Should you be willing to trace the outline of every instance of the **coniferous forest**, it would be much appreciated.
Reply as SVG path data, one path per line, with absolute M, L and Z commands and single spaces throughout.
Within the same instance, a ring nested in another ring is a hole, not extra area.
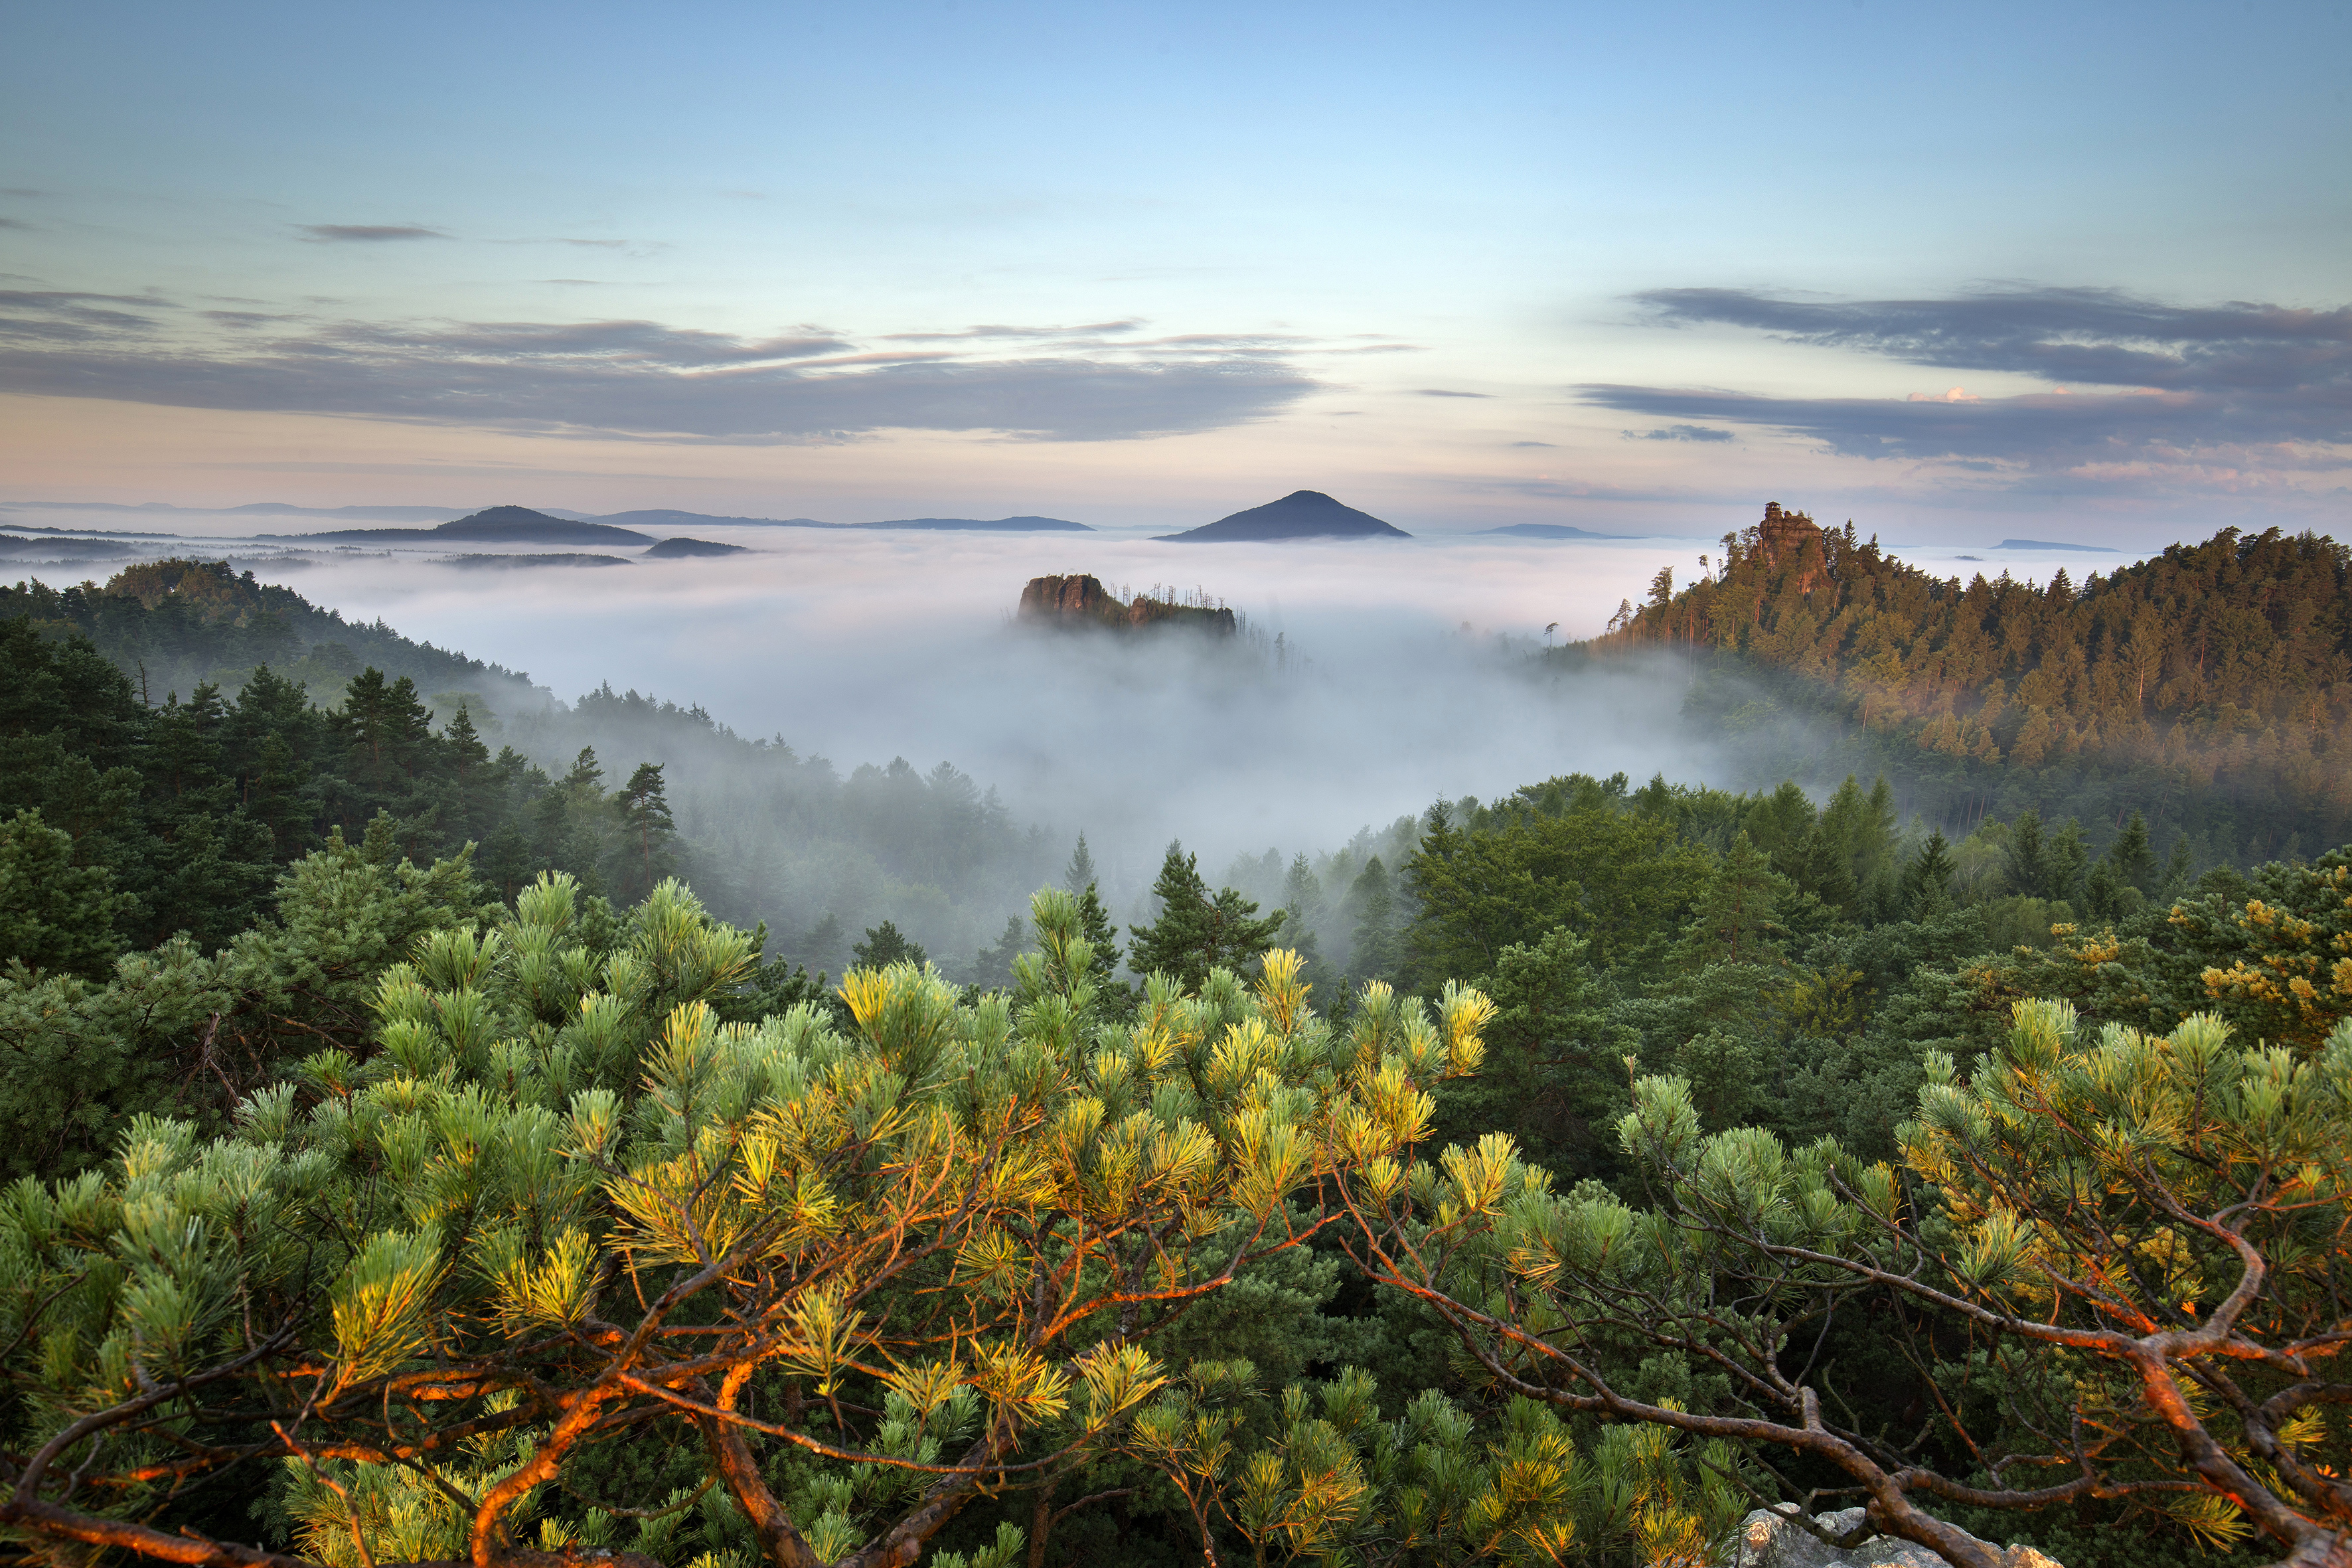
M 1528 658 L 1528 701 L 1605 663 L 1649 660 L 1743 772 L 1731 784 L 1566 773 L 1216 868 L 1176 843 L 1132 910 L 1108 893 L 1084 835 L 1029 822 L 954 767 L 834 766 L 633 691 L 559 703 L 524 675 L 351 622 L 219 563 L 159 562 L 93 585 L 0 592 L 0 1289 L 8 1550 L 40 1564 L 752 1566 L 1557 1563 L 1680 1568 L 1732 1562 L 1768 1508 L 1853 1547 L 1875 1531 L 1966 1568 L 2112 1565 L 2352 1562 L 2352 608 L 2341 545 L 2232 531 L 2084 582 L 1943 581 L 1777 507 L 1679 592 L 1669 571 L 1598 640 Z

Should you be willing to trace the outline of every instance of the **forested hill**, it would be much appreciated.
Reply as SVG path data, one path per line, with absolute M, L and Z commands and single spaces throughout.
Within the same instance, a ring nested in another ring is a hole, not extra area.
M 1699 583 L 1675 592 L 1671 568 L 1658 572 L 1646 604 L 1623 604 L 1606 635 L 1560 656 L 1571 660 L 1660 648 L 1695 658 L 1694 715 L 1735 731 L 1771 722 L 1774 710 L 1836 721 L 1846 743 L 1830 761 L 1835 773 L 1881 764 L 1905 786 L 1910 807 L 1951 820 L 2037 805 L 2101 819 L 2135 806 L 2211 838 L 2212 858 L 2252 858 L 2342 840 L 2352 828 L 2352 772 L 2344 765 L 2352 702 L 2352 552 L 2326 537 L 2223 530 L 2203 543 L 2173 545 L 2157 559 L 2075 582 L 2062 569 L 2047 583 L 1934 577 L 1844 530 L 1824 529 L 1774 504 L 1758 526 L 1724 538 L 1724 555 Z M 1765 699 L 1718 679 L 1710 690 L 1705 675 L 1762 681 Z
M 339 832 L 356 844 L 383 812 L 395 849 L 424 861 L 477 844 L 473 871 L 505 897 L 544 869 L 572 873 L 588 891 L 633 900 L 669 870 L 688 875 L 713 910 L 747 926 L 770 921 L 776 949 L 837 973 L 860 929 L 887 915 L 950 961 L 982 947 L 1043 878 L 1051 856 L 995 795 L 945 762 L 921 772 L 901 759 L 838 774 L 824 758 L 735 733 L 702 710 L 605 687 L 562 704 L 523 675 L 341 616 L 217 562 L 168 561 L 128 568 L 103 585 L 0 587 L 0 826 L 26 810 L 71 837 L 68 860 L 24 874 L 67 879 L 108 909 L 109 939 L 71 960 L 51 952 L 40 962 L 100 969 L 116 945 L 148 946 L 181 930 L 209 949 L 258 918 L 276 876 Z M 0 883 L 16 873 L 8 843 L 0 843 Z
M 128 566 L 107 582 L 58 589 L 36 580 L 0 588 L 0 620 L 28 619 L 51 637 L 79 634 L 144 689 L 146 700 L 160 705 L 174 691 L 184 698 L 205 680 L 232 692 L 243 684 L 244 673 L 261 664 L 304 685 L 314 700 L 331 705 L 349 679 L 371 667 L 395 679 L 405 677 L 427 693 L 467 688 L 490 697 L 503 711 L 530 689 L 529 676 L 404 637 L 386 625 L 349 622 L 337 611 L 314 605 L 291 586 L 259 584 L 251 571 L 237 574 L 227 563 L 173 559 Z

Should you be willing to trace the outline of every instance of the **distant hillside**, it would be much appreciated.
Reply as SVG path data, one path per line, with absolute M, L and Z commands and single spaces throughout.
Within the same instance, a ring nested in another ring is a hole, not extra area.
M 1552 657 L 1563 662 L 1652 649 L 1672 655 L 1691 683 L 1684 711 L 1753 757 L 1757 771 L 1832 782 L 1849 770 L 1887 770 L 1914 808 L 1956 822 L 2038 805 L 2098 822 L 2147 804 L 2148 816 L 2210 835 L 2203 859 L 2257 860 L 2309 851 L 2352 835 L 2352 550 L 2316 534 L 2242 536 L 2235 529 L 2075 583 L 2063 569 L 2039 587 L 2009 575 L 1937 578 L 1855 537 L 1772 504 L 1759 525 L 1729 537 L 1711 575 L 1677 593 L 1671 567 L 1658 572 L 1646 604 L 1623 603 L 1604 637 Z
M 36 563 L 58 563 L 117 558 L 134 552 L 132 546 L 108 540 L 68 537 L 22 537 L 0 533 L 0 557 Z
M 1322 492 L 1301 489 L 1271 503 L 1235 513 L 1202 527 L 1159 538 L 1175 542 L 1209 542 L 1289 540 L 1313 538 L 1405 538 L 1411 536 L 1381 520 L 1339 502 Z
M 1525 523 L 1481 531 L 1479 537 L 1503 536 L 1555 540 L 1628 540 L 1642 537 L 1600 534 L 1564 525 Z
M 646 560 L 721 556 L 751 552 L 747 547 L 680 536 L 663 540 L 644 552 L 638 559 Z
M 724 526 L 782 527 L 831 530 L 848 526 L 805 518 L 777 519 L 706 514 L 667 509 L 647 509 L 603 515 L 592 521 L 629 528 L 667 529 Z
M 895 530 L 1008 531 L 1094 531 L 1088 525 L 1060 519 L 1026 515 L 991 520 L 959 518 L 919 518 L 854 524 L 825 521 L 808 518 L 775 519 L 701 514 L 670 510 L 644 510 L 604 515 L 597 521 L 631 527 L 688 528 L 715 526 L 795 528 L 831 531 Z
M 236 573 L 226 563 L 173 559 L 126 566 L 101 587 L 55 588 L 37 580 L 0 589 L 0 619 L 28 619 L 51 637 L 80 633 L 159 704 L 173 691 L 185 697 L 207 680 L 234 694 L 259 664 L 306 685 L 313 701 L 332 702 L 349 679 L 372 665 L 390 678 L 408 677 L 426 694 L 462 689 L 482 694 L 501 712 L 541 706 L 548 697 L 523 674 L 407 638 L 385 625 L 348 622 L 337 612 L 318 607 L 291 587 L 257 583 L 252 572 Z
M 472 569 L 537 569 L 541 568 L 626 566 L 630 563 L 625 558 L 597 553 L 577 552 L 541 552 L 525 553 L 501 552 L 498 553 L 465 553 L 448 557 L 447 563 L 456 567 Z
M 2121 553 L 2112 548 L 2064 542 L 2011 539 L 2003 541 L 1992 548 L 2005 550 L 2056 551 L 2115 554 Z
M 879 530 L 980 531 L 1095 531 L 1089 526 L 1073 521 L 1039 516 L 1017 516 L 993 520 L 940 518 L 922 518 L 874 522 L 859 526 Z
M 0 510 L 101 511 L 112 513 L 197 515 L 204 516 L 295 516 L 349 519 L 389 522 L 425 522 L 450 519 L 458 508 L 389 505 L 376 506 L 308 507 L 290 503 L 265 502 L 222 508 L 205 508 L 163 503 L 49 502 L 29 501 L 0 504 Z
M 624 545 L 654 543 L 650 535 L 601 522 L 587 522 L 555 517 L 520 506 L 493 507 L 430 529 L 362 529 L 296 535 L 261 534 L 257 538 L 278 540 L 291 539 L 312 542 L 402 542 L 423 543 L 490 542 Z

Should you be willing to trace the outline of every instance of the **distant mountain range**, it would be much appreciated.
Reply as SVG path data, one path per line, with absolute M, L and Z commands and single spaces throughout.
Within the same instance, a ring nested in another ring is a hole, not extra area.
M 1301 489 L 1273 502 L 1229 515 L 1216 521 L 1176 534 L 1157 536 L 1163 541 L 1202 542 L 1297 540 L 1313 538 L 1408 538 L 1412 536 L 1381 520 L 1339 502 L 1323 492 Z
M 709 526 L 781 527 L 848 531 L 884 530 L 1015 531 L 1095 531 L 1087 525 L 1065 520 L 1036 516 L 1020 516 L 992 520 L 949 518 L 923 518 L 858 523 L 837 523 L 805 518 L 772 519 L 700 514 L 671 510 L 647 510 L 600 515 L 578 514 L 582 520 L 627 527 L 705 527 Z
M 287 503 L 265 502 L 222 508 L 206 508 L 160 502 L 135 503 L 21 501 L 0 504 L 0 510 L 89 511 L 141 514 L 174 514 L 213 516 L 295 516 L 339 518 L 387 522 L 422 522 L 450 519 L 458 509 L 424 506 L 348 506 L 333 508 L 307 507 Z
M 1623 536 L 1597 533 L 1565 525 L 1525 523 L 1478 531 L 1477 537 L 1503 536 L 1554 540 L 1631 540 L 1643 536 Z
M 608 524 L 560 518 L 520 506 L 498 506 L 449 521 L 432 529 L 362 529 L 294 535 L 258 533 L 257 539 L 360 543 L 415 542 L 428 543 L 488 542 L 625 545 L 656 543 L 653 536 Z
M 399 524 L 462 522 L 496 514 L 522 513 L 559 522 L 598 523 L 624 530 L 719 526 L 800 528 L 839 531 L 891 530 L 1093 532 L 1088 524 L 1031 514 L 996 519 L 921 518 L 859 523 L 831 522 L 809 518 L 779 519 L 698 513 L 668 509 L 649 509 L 595 515 L 562 508 L 496 507 L 462 516 L 453 508 L 413 506 L 310 507 L 268 501 L 226 508 L 204 508 L 163 503 L 50 502 L 0 502 L 0 511 L 87 511 L 144 515 L 174 514 L 198 516 L 312 517 Z M 297 538 L 383 542 L 405 538 L 410 532 L 442 532 L 436 530 L 352 530 L 305 535 L 260 534 L 255 537 L 272 539 Z M 13 525 L 26 532 L 66 531 Z M 605 542 L 625 542 L 606 536 Z

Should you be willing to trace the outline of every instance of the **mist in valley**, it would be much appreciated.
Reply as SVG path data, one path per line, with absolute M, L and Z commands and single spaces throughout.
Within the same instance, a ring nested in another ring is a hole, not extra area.
M 493 750 L 509 744 L 559 778 L 591 746 L 613 785 L 639 762 L 660 762 L 698 887 L 735 918 L 769 920 L 782 951 L 829 913 L 849 935 L 888 917 L 949 964 L 993 939 L 1035 885 L 1060 879 L 1084 832 L 1114 918 L 1141 919 L 1166 845 L 1180 838 L 1209 878 L 1278 897 L 1280 869 L 1301 852 L 1322 872 L 1333 910 L 1370 854 L 1394 858 L 1432 801 L 1493 796 L 1570 771 L 1706 782 L 1719 771 L 1675 725 L 1683 679 L 1677 669 L 1624 667 L 1568 677 L 1531 657 L 1547 643 L 1596 631 L 1619 601 L 1696 542 L 1527 543 L 1480 539 L 1192 546 L 1101 536 L 860 535 L 704 527 L 697 533 L 751 547 L 751 553 L 711 559 L 471 571 L 420 553 L 306 554 L 231 540 L 181 553 L 223 554 L 359 625 L 373 623 L 529 677 L 418 688 L 442 722 L 462 703 Z M 1013 611 L 1029 577 L 1089 572 L 1123 597 L 1154 589 L 1223 601 L 1241 616 L 1242 636 L 1069 634 L 1015 623 Z M 326 702 L 361 656 L 323 649 L 295 669 Z

